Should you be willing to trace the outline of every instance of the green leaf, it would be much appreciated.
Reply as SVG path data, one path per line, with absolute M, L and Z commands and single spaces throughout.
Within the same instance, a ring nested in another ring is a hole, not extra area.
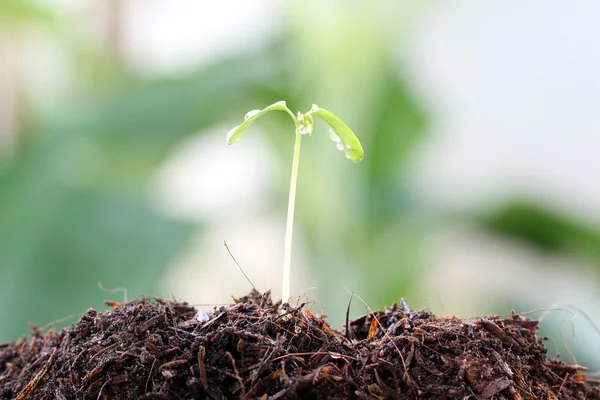
M 314 114 L 322 118 L 330 127 L 330 133 L 333 140 L 338 143 L 338 148 L 343 149 L 347 157 L 356 163 L 361 161 L 363 159 L 364 153 L 361 143 L 349 127 L 331 112 L 313 105 L 313 108 L 306 114 Z
M 227 137 L 227 141 L 230 145 L 236 142 L 246 129 L 257 119 L 263 115 L 271 111 L 279 110 L 288 112 L 292 117 L 295 120 L 293 113 L 287 108 L 285 101 L 279 101 L 267 107 L 262 110 L 253 110 L 247 113 L 245 117 L 245 121 L 241 124 L 235 127 L 228 132 Z

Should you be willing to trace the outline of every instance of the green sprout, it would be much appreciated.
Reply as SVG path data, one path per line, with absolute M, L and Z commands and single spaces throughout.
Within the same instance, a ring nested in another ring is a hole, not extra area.
M 303 135 L 311 135 L 313 130 L 313 115 L 320 117 L 329 125 L 330 138 L 335 142 L 339 150 L 343 150 L 347 158 L 356 163 L 362 160 L 364 153 L 359 140 L 348 126 L 332 113 L 313 104 L 312 108 L 304 114 L 300 112 L 295 116 L 286 105 L 286 101 L 279 101 L 261 110 L 252 110 L 246 114 L 244 122 L 230 130 L 227 135 L 227 141 L 229 145 L 237 141 L 243 133 L 254 121 L 268 112 L 278 110 L 287 112 L 294 121 L 296 135 L 291 175 L 285 240 L 282 287 L 282 300 L 287 303 L 290 293 L 290 282 L 292 237 L 296 191 L 301 139 Z

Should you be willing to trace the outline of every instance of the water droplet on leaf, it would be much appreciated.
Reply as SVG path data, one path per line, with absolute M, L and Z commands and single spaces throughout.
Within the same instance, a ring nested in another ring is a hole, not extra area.
M 259 113 L 262 110 L 255 109 L 250 111 L 245 115 L 244 119 L 247 120 L 252 117 Z
M 306 133 L 310 135 L 312 134 L 314 123 L 312 116 L 309 114 L 304 114 L 301 120 L 301 125 L 304 126 Z
M 331 140 L 337 143 L 339 143 L 340 142 L 340 138 L 333 129 L 331 127 L 329 131 Z
M 303 123 L 300 123 L 298 127 L 298 130 L 300 134 L 304 135 L 308 133 Z

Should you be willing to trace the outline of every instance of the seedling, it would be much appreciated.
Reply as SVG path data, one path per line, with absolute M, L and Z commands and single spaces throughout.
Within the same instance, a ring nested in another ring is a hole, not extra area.
M 313 130 L 313 115 L 320 117 L 329 125 L 330 138 L 335 142 L 338 149 L 344 151 L 346 157 L 356 163 L 362 160 L 364 153 L 359 140 L 348 126 L 332 113 L 313 104 L 312 108 L 306 113 L 298 112 L 296 116 L 287 107 L 285 101 L 279 101 L 261 110 L 252 110 L 245 115 L 245 121 L 228 132 L 227 141 L 230 145 L 237 141 L 243 133 L 254 121 L 268 112 L 278 110 L 287 112 L 295 123 L 295 142 L 290 185 L 284 252 L 282 291 L 282 299 L 285 303 L 289 300 L 290 288 L 291 255 L 296 189 L 301 141 L 303 135 L 311 135 Z

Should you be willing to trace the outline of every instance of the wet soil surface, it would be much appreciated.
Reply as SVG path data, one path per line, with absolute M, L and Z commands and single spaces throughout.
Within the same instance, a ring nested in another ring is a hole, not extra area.
M 341 333 L 329 327 L 325 320 L 302 306 L 281 308 L 280 303 L 273 303 L 269 293 L 254 292 L 229 306 L 216 309 L 208 315 L 183 303 L 146 299 L 115 306 L 114 310 L 100 313 L 88 310 L 75 325 L 60 331 L 45 333 L 35 329 L 30 337 L 0 346 L 0 399 L 377 399 L 600 399 L 600 392 L 582 373 L 583 368 L 548 359 L 542 340 L 537 335 L 537 322 L 517 315 L 505 319 L 493 316 L 467 321 L 454 318 L 438 318 L 426 311 L 414 311 L 404 304 L 370 314 L 347 323 L 347 330 Z

